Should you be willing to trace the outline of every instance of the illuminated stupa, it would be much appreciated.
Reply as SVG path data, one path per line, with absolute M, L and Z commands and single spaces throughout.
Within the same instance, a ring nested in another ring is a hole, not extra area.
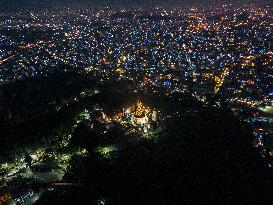
M 136 104 L 135 109 L 135 113 L 132 118 L 132 119 L 136 124 L 141 125 L 148 123 L 148 118 L 145 112 L 145 110 L 142 103 L 139 100 Z

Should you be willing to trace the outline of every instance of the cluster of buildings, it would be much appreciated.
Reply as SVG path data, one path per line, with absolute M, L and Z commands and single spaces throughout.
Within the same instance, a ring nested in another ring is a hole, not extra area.
M 98 106 L 93 106 L 93 107 L 89 114 L 87 114 L 86 121 L 87 125 L 92 129 L 96 129 L 99 133 L 104 134 L 114 129 L 116 129 L 114 123 L 117 123 L 123 127 L 126 133 L 138 133 L 142 136 L 149 133 L 154 133 L 162 130 L 161 125 L 161 121 L 160 112 L 153 108 L 146 106 L 140 101 L 138 101 L 131 105 L 132 106 L 124 107 L 120 110 L 116 110 L 113 114 L 106 114 L 104 110 Z
M 143 133 L 152 132 L 159 128 L 161 129 L 160 127 L 158 111 L 147 106 L 145 107 L 142 103 L 142 102 L 138 100 L 135 105 L 131 106 L 127 108 L 123 108 L 122 112 L 115 115 L 113 119 L 117 121 L 126 126 L 130 125 L 132 128 Z
M 0 81 L 4 82 L 31 76 L 44 75 L 56 69 L 61 69 L 65 70 L 72 69 L 84 70 L 104 79 L 115 78 L 124 78 L 139 81 L 139 89 L 156 86 L 168 88 L 171 92 L 180 91 L 185 91 L 185 85 L 194 84 L 197 89 L 205 87 L 208 92 L 218 92 L 223 85 L 232 95 L 232 99 L 236 98 L 241 89 L 260 93 L 264 97 L 269 94 L 266 87 L 271 76 L 270 71 L 272 59 L 272 47 L 270 37 L 272 30 L 272 20 L 270 8 L 262 8 L 221 6 L 210 10 L 190 9 L 164 9 L 160 8 L 148 9 L 112 9 L 90 10 L 62 10 L 34 12 L 27 11 L 10 14 L 1 14 L 0 33 Z M 236 100 L 247 103 L 257 103 L 255 99 L 249 99 L 243 95 Z M 258 73 L 260 74 L 260 78 L 252 79 Z M 249 86 L 250 80 L 254 86 Z
M 273 53 L 272 48 L 272 19 L 270 7 L 259 8 L 248 6 L 238 8 L 224 5 L 218 8 L 204 9 L 157 8 L 143 9 L 121 9 L 73 10 L 69 9 L 45 11 L 24 11 L 13 13 L 0 13 L 1 20 L 0 25 L 0 83 L 6 83 L 13 80 L 36 76 L 45 75 L 56 70 L 67 71 L 71 69 L 88 73 L 104 81 L 111 79 L 120 80 L 125 79 L 135 82 L 135 92 L 158 92 L 162 91 L 166 93 L 181 92 L 190 92 L 199 98 L 208 94 L 215 93 L 223 94 L 230 103 L 240 104 L 244 106 L 255 107 L 270 105 L 272 100 L 272 90 L 271 86 Z

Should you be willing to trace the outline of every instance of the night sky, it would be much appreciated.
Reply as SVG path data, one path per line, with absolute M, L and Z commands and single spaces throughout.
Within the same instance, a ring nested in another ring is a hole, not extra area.
M 250 5 L 248 4 L 268 5 L 272 4 L 272 0 L 0 0 L 0 9 L 3 10 L 7 9 L 28 8 L 51 8 L 68 7 L 66 6 L 73 7 L 103 7 L 107 6 L 112 7 L 121 7 L 152 6 L 174 6 L 178 5 L 188 7 L 194 6 L 198 6 L 209 7 L 213 5 L 226 4 L 232 3 L 233 4 L 241 4 L 239 5 L 245 4 Z

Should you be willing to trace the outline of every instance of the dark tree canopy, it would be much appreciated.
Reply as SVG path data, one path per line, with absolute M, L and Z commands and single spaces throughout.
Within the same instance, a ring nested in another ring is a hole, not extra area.
M 105 199 L 108 204 L 228 204 L 272 204 L 272 178 L 262 159 L 251 144 L 252 135 L 243 129 L 231 113 L 224 111 L 207 111 L 193 117 L 170 119 L 166 124 L 166 129 L 158 141 L 154 142 L 143 140 L 137 144 L 128 144 L 118 152 L 116 158 L 111 160 L 101 158 L 97 153 L 91 153 L 88 158 L 77 159 L 73 162 L 71 175 L 81 182 L 83 187 L 82 198 L 76 197 L 78 203 L 97 204 L 97 198 Z M 72 204 L 77 203 L 69 197 L 69 201 L 64 199 L 63 204 Z M 46 197 L 38 205 L 51 199 Z

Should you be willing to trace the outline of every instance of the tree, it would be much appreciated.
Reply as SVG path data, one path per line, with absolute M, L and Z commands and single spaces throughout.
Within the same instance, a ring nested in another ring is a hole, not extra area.
M 108 204 L 233 204 L 271 204 L 272 188 L 272 177 L 263 160 L 249 141 L 252 137 L 228 111 L 217 111 L 210 109 L 209 111 L 201 112 L 196 116 L 191 116 L 172 118 L 166 122 L 166 130 L 159 138 L 157 142 L 153 142 L 143 139 L 137 144 L 127 142 L 119 151 L 115 159 L 107 160 L 94 153 L 88 158 L 75 165 L 79 171 L 77 175 L 84 184 L 85 189 L 92 197 L 103 198 L 107 200 Z
M 24 155 L 25 162 L 28 167 L 32 167 L 31 166 L 32 159 L 28 152 L 25 152 L 25 157 Z

